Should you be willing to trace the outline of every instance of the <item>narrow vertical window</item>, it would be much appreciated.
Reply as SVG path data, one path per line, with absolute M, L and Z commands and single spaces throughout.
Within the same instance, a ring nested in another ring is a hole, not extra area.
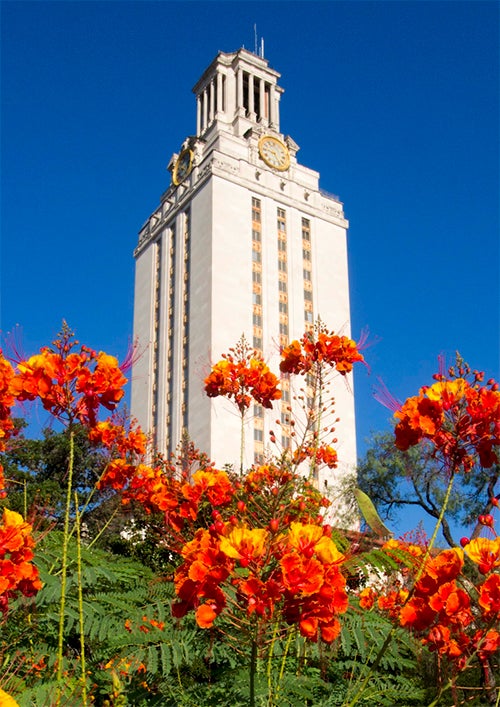
M 153 412 L 152 429 L 153 441 L 156 446 L 159 421 L 159 401 L 160 379 L 159 354 L 160 348 L 160 328 L 161 306 L 162 268 L 162 238 L 160 237 L 155 246 L 155 279 L 154 302 L 154 323 L 153 346 Z
M 168 321 L 167 344 L 167 452 L 169 456 L 174 450 L 173 410 L 174 394 L 173 358 L 174 352 L 175 322 L 175 312 L 176 270 L 175 263 L 177 243 L 175 222 L 170 229 L 169 240 L 168 269 L 169 273 L 168 288 Z
M 187 210 L 184 214 L 184 250 L 183 254 L 184 266 L 183 291 L 183 327 L 182 350 L 182 425 L 184 430 L 188 429 L 189 378 L 189 328 L 190 318 L 189 314 L 190 302 L 189 293 L 190 295 L 190 215 Z
M 252 320 L 253 324 L 252 339 L 252 346 L 258 353 L 262 353 L 263 339 L 262 273 L 262 207 L 260 198 L 252 197 L 251 206 L 252 259 Z M 264 445 L 264 411 L 261 405 L 255 405 L 253 423 L 254 431 L 254 463 L 261 463 L 263 459 Z
M 277 207 L 277 218 L 278 282 L 279 314 L 278 330 L 279 332 L 279 342 L 281 347 L 286 346 L 289 342 L 289 322 L 288 299 L 288 243 L 286 213 L 285 209 Z M 291 439 L 291 431 L 288 404 L 285 397 L 282 397 L 280 404 L 281 443 L 284 451 L 290 447 Z M 289 392 L 289 381 L 288 376 L 282 374 L 280 383 L 282 395 L 286 396 Z

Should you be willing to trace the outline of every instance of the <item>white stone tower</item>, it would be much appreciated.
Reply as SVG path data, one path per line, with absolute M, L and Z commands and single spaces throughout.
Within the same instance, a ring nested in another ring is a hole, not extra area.
M 297 163 L 298 144 L 280 131 L 279 103 L 283 90 L 277 83 L 280 76 L 263 57 L 242 49 L 234 53 L 219 53 L 194 87 L 197 108 L 196 134 L 188 137 L 170 161 L 171 184 L 161 198 L 161 203 L 142 228 L 135 253 L 136 263 L 134 334 L 143 353 L 133 368 L 131 412 L 145 430 L 151 432 L 157 449 L 165 453 L 175 449 L 185 428 L 193 441 L 219 465 L 240 462 L 240 419 L 234 406 L 223 398 L 209 399 L 203 391 L 203 381 L 215 361 L 244 335 L 251 346 L 261 351 L 272 370 L 278 373 L 279 349 L 294 338 L 299 338 L 318 316 L 331 329 L 350 336 L 350 321 L 346 230 L 348 225 L 338 198 L 319 189 L 319 173 Z M 271 427 L 285 447 L 289 441 L 287 404 L 290 393 L 285 382 L 284 401 L 277 401 L 271 413 L 257 406 L 248 417 L 245 448 L 245 467 L 261 459 L 267 449 Z M 339 474 L 356 464 L 355 418 L 351 379 L 338 376 L 335 387 L 339 465 Z M 320 488 L 335 482 L 328 469 L 318 481 Z M 275 420 L 281 417 L 283 429 L 276 428 Z

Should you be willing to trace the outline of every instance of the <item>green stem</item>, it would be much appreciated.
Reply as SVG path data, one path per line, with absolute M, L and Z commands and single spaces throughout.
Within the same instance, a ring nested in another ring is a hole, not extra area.
M 316 478 L 317 472 L 317 452 L 320 442 L 320 436 L 322 412 L 322 395 L 323 391 L 322 374 L 322 366 L 320 362 L 317 362 L 314 385 L 318 400 L 316 409 L 317 413 L 314 425 L 314 433 L 315 437 L 314 442 L 314 451 L 310 468 L 310 476 L 314 482 L 317 481 L 317 486 L 319 489 L 319 478 Z
M 58 687 L 56 703 L 56 707 L 59 707 L 61 699 L 61 693 L 63 666 L 64 629 L 65 617 L 65 610 L 67 567 L 67 560 L 69 540 L 69 526 L 72 496 L 72 491 L 74 460 L 74 430 L 70 425 L 69 430 L 69 450 L 68 473 L 66 501 L 62 546 L 61 571 L 61 593 L 59 617 L 58 643 L 57 658 L 57 679 Z
M 75 491 L 75 517 L 77 544 L 77 574 L 78 596 L 78 607 L 79 619 L 80 641 L 81 673 L 82 693 L 82 703 L 83 707 L 87 707 L 86 669 L 85 652 L 84 620 L 83 601 L 82 572 L 81 543 L 81 532 L 80 513 L 78 507 L 78 497 Z
M 87 544 L 87 549 L 91 549 L 99 539 L 103 533 L 109 526 L 117 514 L 119 509 L 115 509 L 109 518 L 101 529 L 92 540 L 91 542 Z
M 415 584 L 418 582 L 423 572 L 426 562 L 429 557 L 433 547 L 443 520 L 449 501 L 455 476 L 454 472 L 452 472 L 448 484 L 445 495 L 435 527 L 425 554 L 415 579 Z M 410 595 L 407 600 L 408 602 Z
M 278 623 L 274 624 L 273 634 L 268 654 L 267 678 L 268 684 L 268 707 L 272 707 L 273 701 L 273 695 L 272 672 L 272 660 L 277 633 L 278 627 Z
M 244 427 L 244 419 L 245 413 L 243 409 L 241 412 L 241 421 L 240 444 L 240 475 L 243 475 L 244 461 L 245 438 Z
M 250 666 L 250 677 L 249 690 L 250 694 L 249 699 L 250 699 L 249 706 L 251 707 L 255 707 L 255 679 L 257 660 L 257 642 L 255 638 L 256 637 L 252 637 L 251 647 Z
M 285 669 L 286 662 L 291 641 L 294 634 L 293 628 L 290 628 L 282 660 L 276 688 L 276 697 L 275 704 L 278 705 L 279 703 L 278 699 L 283 678 Z

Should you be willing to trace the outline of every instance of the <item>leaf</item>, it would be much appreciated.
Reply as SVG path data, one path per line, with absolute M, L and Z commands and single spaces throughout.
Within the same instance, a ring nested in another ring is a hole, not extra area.
M 381 537 L 388 537 L 392 536 L 392 532 L 384 525 L 374 505 L 369 496 L 357 487 L 354 492 L 358 505 L 365 521 L 374 533 Z
M 158 673 L 158 651 L 157 646 L 153 645 L 148 646 L 147 661 L 147 669 L 149 673 L 154 674 Z
M 166 643 L 160 643 L 160 653 L 162 670 L 162 674 L 165 676 L 170 674 L 171 668 L 171 653 L 169 645 Z

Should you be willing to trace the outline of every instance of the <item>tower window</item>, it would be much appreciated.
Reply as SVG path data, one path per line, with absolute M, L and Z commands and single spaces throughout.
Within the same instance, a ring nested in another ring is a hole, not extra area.
M 261 223 L 261 203 L 260 199 L 253 197 L 252 198 L 252 220 L 257 223 Z
M 284 209 L 278 208 L 277 211 L 277 225 L 278 231 L 283 232 L 287 231 L 286 230 L 286 213 Z
M 310 241 L 311 237 L 310 228 L 310 222 L 308 219 L 302 218 L 302 236 L 303 240 L 308 241 Z

